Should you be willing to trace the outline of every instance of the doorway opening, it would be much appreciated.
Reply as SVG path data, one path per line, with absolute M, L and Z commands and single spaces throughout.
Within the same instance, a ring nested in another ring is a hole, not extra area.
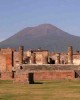
M 29 84 L 34 84 L 34 73 L 30 73 L 29 72 L 28 77 Z

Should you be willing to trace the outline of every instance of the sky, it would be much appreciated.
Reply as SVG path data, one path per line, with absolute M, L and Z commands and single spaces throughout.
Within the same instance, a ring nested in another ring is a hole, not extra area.
M 0 41 L 4 40 L 9 37 L 15 34 L 19 31 L 26 27 L 29 27 L 36 26 L 36 25 L 48 23 L 54 25 L 63 30 L 73 35 L 80 36 L 80 0 L 0 0 Z

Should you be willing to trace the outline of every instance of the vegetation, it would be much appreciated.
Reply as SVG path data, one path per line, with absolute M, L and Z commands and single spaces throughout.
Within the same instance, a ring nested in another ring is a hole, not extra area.
M 60 81 L 62 80 L 58 81 L 46 81 L 41 84 L 37 83 L 33 84 L 26 84 L 14 83 L 11 81 L 0 81 L 0 100 L 80 100 L 80 80 L 73 80 L 75 81 L 68 80 Z

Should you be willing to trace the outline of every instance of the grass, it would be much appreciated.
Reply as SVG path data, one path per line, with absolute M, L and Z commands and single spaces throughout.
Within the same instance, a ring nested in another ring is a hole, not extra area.
M 75 81 L 67 80 L 60 81 L 62 80 L 58 81 L 44 81 L 43 84 L 26 84 L 14 83 L 11 81 L 0 81 L 0 100 L 80 100 L 80 80 L 73 80 Z

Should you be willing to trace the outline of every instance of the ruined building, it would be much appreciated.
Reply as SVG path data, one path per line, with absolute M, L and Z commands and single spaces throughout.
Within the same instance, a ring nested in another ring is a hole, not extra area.
M 72 46 L 68 47 L 68 49 L 66 53 L 60 53 L 50 52 L 47 50 L 40 50 L 42 49 L 32 50 L 24 51 L 24 47 L 22 45 L 17 51 L 14 49 L 9 48 L 3 49 L 5 48 L 1 49 L 0 50 L 0 79 L 5 80 L 14 80 L 14 82 L 34 82 L 34 80 L 45 80 L 62 79 L 70 79 L 79 78 L 80 76 L 80 70 L 79 72 L 80 68 L 79 66 L 80 64 L 80 55 L 79 51 L 73 52 L 73 50 Z

